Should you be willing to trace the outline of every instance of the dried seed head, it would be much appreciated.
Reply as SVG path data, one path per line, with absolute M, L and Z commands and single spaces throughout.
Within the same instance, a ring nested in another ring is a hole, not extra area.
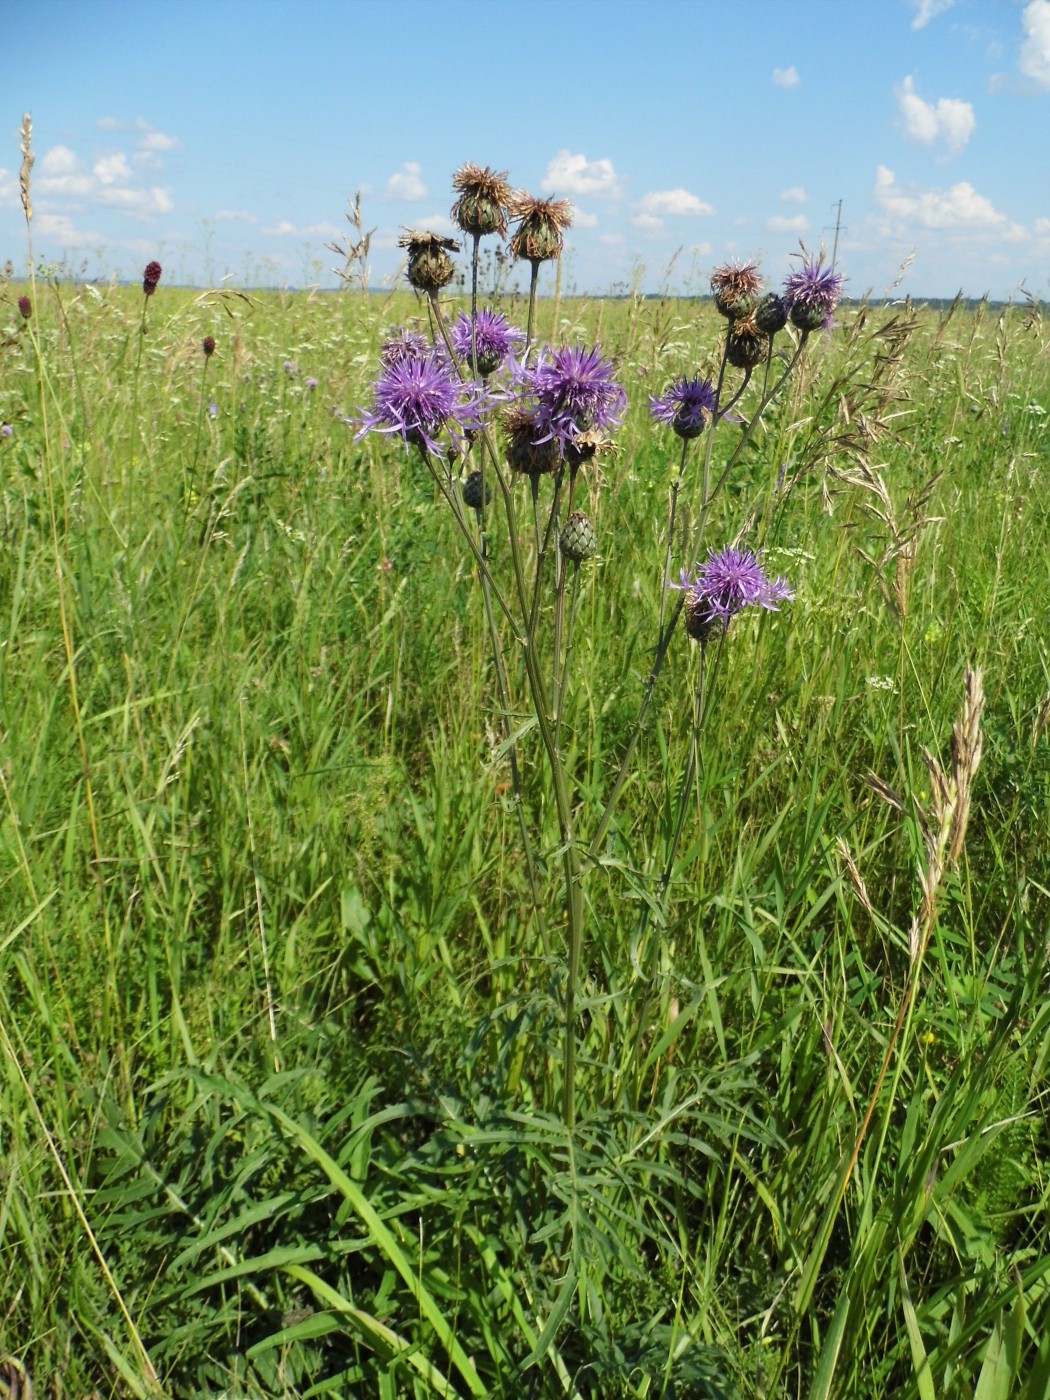
M 783 329 L 787 322 L 788 316 L 788 307 L 784 299 L 775 293 L 769 293 L 759 303 L 755 311 L 754 318 L 757 328 L 765 334 L 771 336 Z
M 27 222 L 32 223 L 31 180 L 31 170 L 36 160 L 32 148 L 32 122 L 30 113 L 26 113 L 23 117 L 20 131 L 22 160 L 20 172 L 20 192 L 21 200 Z
M 754 369 L 765 357 L 769 344 L 769 338 L 759 330 L 753 315 L 732 321 L 727 337 L 726 356 L 728 363 L 736 368 L 747 371 Z
M 460 196 L 451 209 L 451 217 L 465 233 L 481 236 L 494 233 L 505 236 L 507 232 L 506 210 L 511 198 L 511 190 L 507 180 L 507 172 L 496 172 L 487 167 L 483 168 L 469 162 L 454 173 L 453 184 Z
M 432 232 L 419 232 L 408 230 L 398 239 L 398 246 L 408 250 L 407 278 L 411 285 L 428 294 L 437 292 L 451 281 L 454 275 L 454 266 L 448 254 L 459 250 L 459 246 L 455 241 Z
M 514 192 L 509 204 L 509 212 L 512 218 L 520 221 L 511 239 L 510 246 L 514 258 L 537 263 L 558 258 L 562 252 L 564 230 L 572 226 L 572 206 L 568 200 L 538 200 L 524 191 Z
M 536 412 L 519 403 L 510 407 L 502 416 L 508 463 L 514 471 L 530 475 L 550 474 L 561 464 L 560 449 L 557 440 L 552 438 L 537 442 L 536 437 L 541 430 L 538 425 Z
M 560 537 L 560 548 L 563 555 L 577 564 L 594 556 L 597 548 L 597 539 L 593 524 L 584 512 L 576 511 L 569 515 Z
M 162 275 L 162 267 L 160 263 L 154 260 L 146 265 L 143 276 L 143 291 L 146 297 L 152 296 L 156 290 Z
M 722 315 L 731 320 L 747 316 L 755 308 L 762 286 L 762 279 L 756 264 L 732 262 L 717 267 L 712 274 L 710 284 L 716 308 Z

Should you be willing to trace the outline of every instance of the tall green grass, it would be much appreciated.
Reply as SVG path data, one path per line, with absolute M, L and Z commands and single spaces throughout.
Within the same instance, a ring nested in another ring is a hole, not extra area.
M 715 696 L 664 916 L 655 900 L 692 723 L 695 650 L 676 638 L 628 784 L 585 890 L 588 935 L 579 1001 L 576 1128 L 563 1126 L 559 855 L 535 732 L 521 738 L 523 785 L 549 900 L 549 956 L 529 895 L 479 587 L 451 520 L 418 462 L 340 421 L 363 402 L 383 331 L 421 312 L 409 297 L 156 293 L 143 337 L 139 292 L 38 282 L 31 326 L 17 329 L 12 287 L 2 289 L 0 367 L 0 559 L 0 1378 L 30 1375 L 36 1394 L 958 1397 L 1035 1399 L 1050 1394 L 1046 1113 L 1050 663 L 1046 635 L 1050 377 L 1046 326 L 1018 309 L 845 308 L 735 469 L 706 536 L 721 543 L 746 523 L 798 595 L 779 615 L 735 624 L 712 680 Z M 587 481 L 600 558 L 583 573 L 566 720 L 574 803 L 602 806 L 638 710 L 655 638 L 667 503 L 678 456 L 648 422 L 646 393 L 716 361 L 718 326 L 704 305 L 639 301 L 562 304 L 555 337 L 601 339 L 633 393 L 618 451 Z M 929 945 L 917 974 L 908 947 L 933 809 L 925 748 L 945 766 L 969 667 L 984 675 L 983 748 L 961 860 L 945 876 Z M 913 974 L 911 1014 L 892 1037 Z M 202 336 L 219 346 L 204 374 Z

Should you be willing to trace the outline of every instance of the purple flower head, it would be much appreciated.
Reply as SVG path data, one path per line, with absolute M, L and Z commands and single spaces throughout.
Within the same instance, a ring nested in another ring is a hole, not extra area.
M 425 360 L 430 352 L 430 348 L 424 336 L 418 332 L 404 328 L 398 329 L 392 328 L 390 335 L 380 346 L 380 361 L 384 368 L 390 368 L 406 360 Z
M 214 354 L 216 347 L 215 338 L 209 335 L 204 338 L 202 342 L 202 349 L 206 358 L 210 358 Z
M 145 266 L 143 278 L 143 291 L 146 297 L 152 296 L 156 290 L 162 275 L 162 265 L 153 259 Z
M 687 440 L 699 436 L 711 420 L 717 405 L 717 392 L 710 380 L 697 378 L 689 379 L 683 378 L 675 383 L 662 397 L 650 396 L 650 412 L 657 421 L 670 425 L 678 436 Z
M 318 380 L 314 377 L 308 377 L 304 383 L 304 387 L 309 391 L 315 390 L 318 384 Z
M 622 424 L 627 401 L 626 393 L 613 377 L 613 365 L 602 359 L 598 347 L 588 349 L 579 346 L 544 351 L 535 367 L 522 372 L 520 382 L 526 393 L 536 400 L 537 441 L 554 439 L 565 449 L 570 447 L 583 435 L 595 430 L 601 433 L 611 432 Z
M 14 431 L 13 427 L 5 422 L 6 423 L 0 424 L 0 437 L 8 437 L 13 436 Z
M 25 295 L 20 295 L 17 302 L 19 312 L 23 319 L 28 320 L 32 313 L 32 304 L 30 298 Z
M 213 419 L 217 419 L 219 411 L 218 405 L 215 401 L 211 401 L 208 405 L 209 416 Z
M 814 261 L 804 256 L 801 269 L 786 278 L 784 288 L 791 321 L 800 331 L 809 332 L 830 327 L 834 311 L 841 297 L 844 277 L 823 266 L 823 254 Z
M 422 359 L 406 358 L 387 366 L 374 384 L 374 408 L 359 419 L 358 440 L 369 431 L 400 435 L 407 444 L 421 446 L 436 454 L 440 449 L 436 436 L 446 425 L 454 434 L 481 427 L 480 413 L 484 405 L 483 396 L 475 385 L 462 383 L 447 358 L 432 352 Z
M 509 324 L 503 314 L 489 309 L 483 309 L 478 312 L 475 335 L 477 355 L 477 365 L 472 361 L 472 323 L 470 315 L 461 312 L 451 330 L 451 340 L 457 356 L 484 377 L 492 374 L 525 338 L 524 333 Z
M 794 597 L 785 578 L 769 579 L 755 552 L 728 547 L 720 551 L 710 550 L 707 561 L 699 566 L 693 579 L 683 569 L 680 583 L 673 586 L 687 591 L 684 607 L 687 631 L 695 640 L 705 643 L 714 631 L 726 632 L 733 616 L 752 605 L 775 611 L 779 602 Z

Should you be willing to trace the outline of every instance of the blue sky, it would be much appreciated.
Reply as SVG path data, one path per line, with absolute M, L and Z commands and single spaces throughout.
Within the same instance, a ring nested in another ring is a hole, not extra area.
M 599 294 L 639 279 L 644 289 L 705 290 L 711 265 L 730 257 L 758 257 L 772 280 L 788 271 L 791 252 L 831 242 L 839 199 L 843 226 L 838 257 L 852 295 L 898 287 L 917 296 L 1016 295 L 1022 281 L 1037 297 L 1050 297 L 1050 0 L 425 0 L 35 0 L 0 0 L 5 59 L 0 101 L 0 258 L 26 268 L 26 237 L 18 193 L 20 119 L 29 110 L 34 120 L 34 250 L 38 261 L 86 262 L 89 275 L 138 277 L 147 258 L 160 258 L 171 281 L 334 285 L 327 243 L 343 233 L 346 202 L 360 188 L 366 226 L 372 227 L 372 286 L 397 276 L 397 235 L 404 226 L 450 231 L 451 175 L 466 160 L 508 171 L 513 186 L 572 201 L 577 211 L 564 265 L 567 288 Z

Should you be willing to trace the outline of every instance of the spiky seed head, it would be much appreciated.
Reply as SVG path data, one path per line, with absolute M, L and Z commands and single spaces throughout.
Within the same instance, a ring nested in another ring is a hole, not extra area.
M 771 292 L 764 297 L 756 308 L 754 318 L 757 328 L 766 335 L 772 336 L 783 329 L 788 320 L 788 308 L 785 300 L 776 293 Z
M 516 404 L 507 409 L 503 416 L 503 425 L 508 463 L 514 471 L 532 476 L 553 473 L 561 463 L 560 447 L 556 438 L 550 438 L 537 442 L 536 437 L 540 432 L 535 411 L 521 404 Z
M 538 200 L 523 190 L 514 193 L 509 204 L 509 214 L 519 222 L 509 245 L 514 258 L 536 263 L 561 257 L 564 230 L 572 226 L 572 206 L 568 200 Z
M 412 286 L 428 294 L 437 292 L 452 280 L 455 269 L 449 254 L 460 249 L 455 241 L 432 232 L 419 232 L 408 230 L 398 239 L 398 246 L 408 250 L 407 278 Z
M 732 322 L 727 336 L 726 357 L 729 364 L 744 371 L 753 370 L 766 356 L 770 338 L 759 330 L 753 314 Z
M 575 511 L 569 515 L 560 537 L 560 546 L 562 554 L 575 563 L 580 563 L 594 556 L 597 548 L 597 539 L 594 527 L 588 516 L 583 511 Z
M 748 315 L 756 306 L 762 287 L 762 279 L 756 264 L 732 262 L 717 267 L 712 274 L 710 284 L 716 308 L 721 314 L 731 321 Z
M 462 496 L 465 504 L 475 510 L 480 510 L 483 505 L 491 501 L 492 491 L 490 483 L 484 482 L 481 471 L 475 470 L 468 474 L 462 486 Z
M 454 173 L 453 184 L 460 196 L 451 209 L 451 217 L 465 233 L 481 236 L 494 233 L 505 236 L 507 232 L 506 209 L 511 197 L 511 190 L 507 180 L 507 172 L 496 172 L 487 167 L 482 168 L 469 161 Z
M 162 267 L 159 262 L 152 260 L 145 266 L 143 277 L 143 291 L 146 297 L 152 296 L 156 290 L 162 275 Z

